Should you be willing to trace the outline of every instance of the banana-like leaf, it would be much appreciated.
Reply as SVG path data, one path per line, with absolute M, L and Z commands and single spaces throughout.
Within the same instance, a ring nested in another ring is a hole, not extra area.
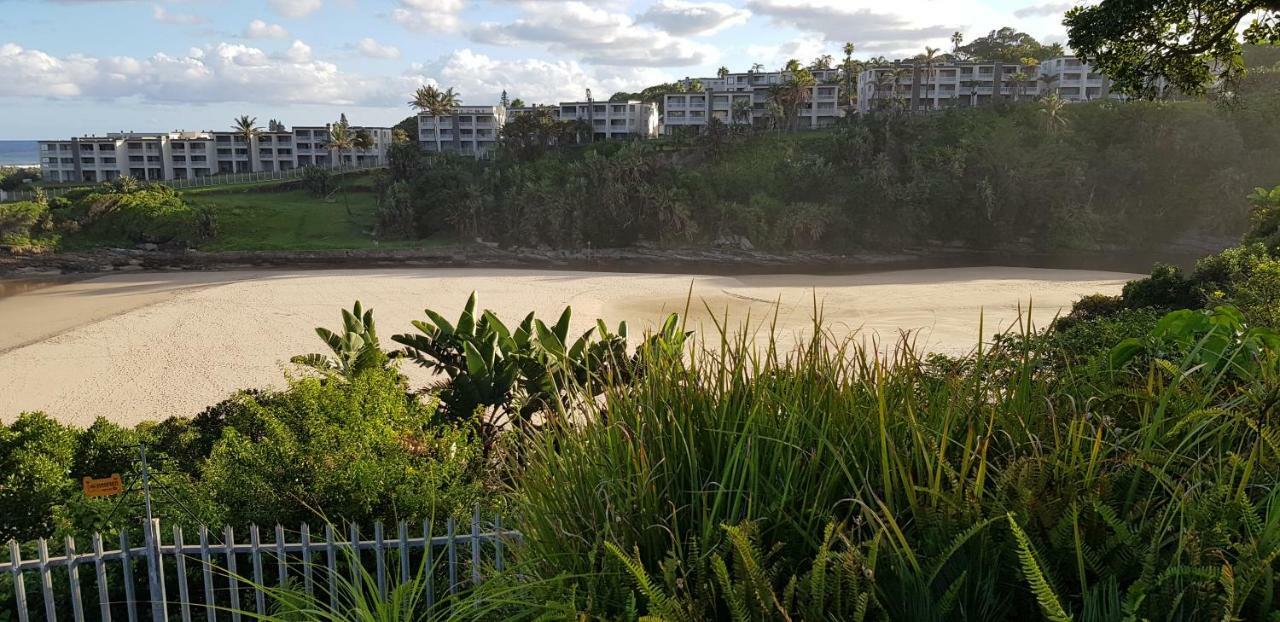
M 562 344 L 567 342 L 568 332 L 572 314 L 572 308 L 567 306 L 562 313 L 555 326 L 555 333 Z

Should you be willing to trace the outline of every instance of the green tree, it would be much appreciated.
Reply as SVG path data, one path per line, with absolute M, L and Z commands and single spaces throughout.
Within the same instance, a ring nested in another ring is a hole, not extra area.
M 917 56 L 916 59 L 925 65 L 926 86 L 925 93 L 925 98 L 932 99 L 929 92 L 931 87 L 936 88 L 934 84 L 934 78 L 935 66 L 940 60 L 939 53 L 941 49 L 926 46 L 924 53 Z
M 328 148 L 336 151 L 338 164 L 341 168 L 344 164 L 344 153 L 353 150 L 356 144 L 356 133 L 351 129 L 344 115 L 341 119 L 329 126 L 329 133 L 325 143 Z M 351 214 L 349 199 L 348 183 L 343 183 L 344 207 L 349 217 Z
M 434 128 L 438 138 L 440 117 L 451 115 L 460 103 L 460 98 L 451 87 L 442 91 L 433 85 L 424 85 L 415 90 L 414 97 L 409 103 L 410 107 L 427 114 L 432 118 Z
M 1280 0 L 1105 0 L 1097 5 L 1076 7 L 1067 12 L 1064 19 L 1071 47 L 1116 82 L 1118 89 L 1136 96 L 1155 97 L 1162 77 L 1177 89 L 1190 94 L 1202 94 L 1215 76 L 1227 79 L 1238 77 L 1244 69 L 1241 43 L 1280 44 Z M 1236 34 L 1247 19 L 1249 24 L 1240 37 Z
M 248 164 L 249 172 L 253 172 L 254 167 L 253 165 L 255 154 L 254 141 L 261 132 L 261 128 L 256 125 L 256 117 L 250 117 L 247 115 L 243 115 L 233 120 L 232 130 L 243 139 L 245 144 L 248 155 Z
M 525 102 L 520 98 L 516 98 L 511 101 L 511 108 L 521 108 L 526 107 Z
M 956 52 L 968 59 L 983 61 L 1001 61 L 1007 63 L 1020 63 L 1022 58 L 1031 57 L 1041 60 L 1063 55 L 1064 51 L 1061 45 L 1057 44 L 1044 45 L 1028 34 L 1009 27 L 1005 27 L 992 31 L 986 36 L 974 39 L 968 44 L 957 47 Z

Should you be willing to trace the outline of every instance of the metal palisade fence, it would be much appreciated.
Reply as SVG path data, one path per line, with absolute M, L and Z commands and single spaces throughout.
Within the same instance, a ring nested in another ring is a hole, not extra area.
M 186 179 L 144 181 L 144 183 L 157 183 L 176 189 L 185 189 L 248 184 L 265 182 L 301 179 L 308 167 L 299 167 L 286 170 L 234 173 L 223 173 Z M 36 193 L 34 189 L 25 189 L 10 191 L 0 190 L 0 203 L 33 200 Z M 42 188 L 47 196 L 52 198 L 73 190 L 95 186 L 95 183 L 87 182 L 60 186 L 49 186 Z M 385 168 L 387 165 L 380 165 L 328 167 L 324 169 L 336 174 L 364 171 Z
M 254 619 L 270 610 L 270 590 L 280 587 L 302 590 L 333 609 L 343 606 L 342 585 L 369 583 L 383 597 L 400 585 L 416 581 L 422 590 L 420 603 L 428 610 L 463 587 L 480 582 L 487 570 L 503 571 L 505 548 L 522 537 L 517 531 L 503 530 L 500 516 L 484 521 L 477 507 L 468 526 L 449 518 L 443 524 L 426 521 L 419 525 L 400 521 L 394 534 L 385 533 L 383 523 L 374 523 L 372 539 L 364 539 L 357 524 L 348 524 L 345 530 L 327 523 L 321 533 L 312 533 L 307 523 L 292 533 L 277 524 L 271 541 L 264 542 L 257 526 L 250 527 L 246 543 L 228 526 L 216 533 L 201 526 L 194 542 L 188 541 L 181 527 L 174 526 L 170 543 L 162 539 L 158 520 L 152 522 L 141 547 L 131 546 L 128 532 L 120 532 L 117 550 L 105 550 L 103 535 L 94 533 L 87 552 L 78 552 L 76 540 L 66 537 L 64 555 L 50 558 L 48 541 L 37 540 L 33 558 L 24 558 L 18 542 L 8 542 L 9 563 L 0 565 L 1 604 L 11 586 L 15 618 L 0 617 L 25 622 L 36 620 L 179 620 L 183 622 Z

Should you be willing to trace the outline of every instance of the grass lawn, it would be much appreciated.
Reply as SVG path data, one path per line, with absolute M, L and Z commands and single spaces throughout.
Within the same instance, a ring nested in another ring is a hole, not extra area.
M 217 220 L 218 233 L 215 239 L 202 245 L 200 250 L 217 251 L 357 249 L 374 248 L 403 248 L 423 246 L 424 242 L 377 242 L 372 236 L 376 215 L 376 194 L 368 191 L 354 191 L 349 194 L 349 215 L 341 191 L 328 200 L 304 190 L 281 192 L 264 192 L 255 187 L 232 190 L 209 190 L 185 193 L 186 199 L 194 205 L 204 206 L 213 210 Z

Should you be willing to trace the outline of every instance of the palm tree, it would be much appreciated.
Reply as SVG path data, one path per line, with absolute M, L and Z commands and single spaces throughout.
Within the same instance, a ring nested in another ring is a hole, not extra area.
M 899 94 L 902 80 L 908 77 L 912 74 L 912 70 L 905 67 L 900 67 L 892 71 L 893 80 L 892 81 L 891 94 L 895 104 L 901 105 L 901 97 Z
M 1042 99 L 1040 112 L 1044 117 L 1046 129 L 1051 133 L 1055 133 L 1060 130 L 1066 128 L 1069 123 L 1067 118 L 1062 114 L 1067 102 L 1055 93 L 1052 93 Z
M 366 129 L 361 129 L 356 131 L 352 142 L 353 150 L 366 151 L 373 149 L 375 144 L 374 139 L 370 131 Z M 353 159 L 358 160 L 358 156 L 354 156 Z
M 250 117 L 247 115 L 243 115 L 233 120 L 232 130 L 243 139 L 246 145 L 246 150 L 248 154 L 248 164 L 249 172 L 253 172 L 254 149 L 253 142 L 256 137 L 261 133 L 261 129 L 256 124 L 256 117 Z
M 717 75 L 721 80 L 726 79 L 730 72 L 728 68 L 722 65 L 717 71 Z
M 896 98 L 897 90 L 898 70 L 891 70 L 877 73 L 874 86 L 876 97 L 882 101 L 882 106 L 892 102 L 892 98 Z M 889 98 L 884 97 L 882 94 L 888 92 Z M 886 104 L 885 99 L 890 99 Z
M 459 97 L 452 88 L 441 90 L 432 85 L 424 85 L 415 90 L 414 97 L 408 104 L 421 113 L 427 113 L 432 119 L 438 142 L 439 138 L 439 117 L 451 115 L 460 103 Z
M 750 121 L 752 110 L 752 104 L 750 100 L 745 98 L 736 98 L 732 107 L 733 120 L 737 123 L 746 123 Z
M 951 35 L 950 40 L 953 46 L 952 55 L 958 59 L 960 55 L 960 48 L 963 42 L 963 36 L 961 32 L 956 31 Z
M 343 152 L 354 148 L 356 139 L 355 133 L 351 129 L 344 116 L 339 121 L 329 126 L 329 135 L 326 141 L 326 146 L 337 152 L 337 159 L 340 165 L 342 164 Z M 343 184 L 344 196 L 344 207 L 349 217 L 351 214 L 349 203 L 349 195 L 346 184 Z
M 843 47 L 843 51 L 845 55 L 843 63 L 843 69 L 845 77 L 846 108 L 850 109 L 854 107 L 856 96 L 855 92 L 854 73 L 860 69 L 859 64 L 852 57 L 855 50 L 855 45 L 851 42 L 846 42 Z
M 936 85 L 933 84 L 934 78 L 934 69 L 935 65 L 940 59 L 939 55 L 940 49 L 926 46 L 925 52 L 917 57 L 920 61 L 924 63 L 926 68 L 926 87 L 925 92 L 926 98 L 932 99 L 929 96 L 930 85 L 936 90 Z M 933 107 L 931 103 L 930 108 Z
M 1026 82 L 1031 76 L 1024 71 L 1020 70 L 1011 75 L 1011 79 L 1014 83 L 1014 100 L 1015 102 L 1019 101 L 1020 96 L 1024 93 Z
M 1039 76 L 1039 82 L 1041 83 L 1042 93 L 1042 97 L 1048 95 L 1051 88 L 1055 90 L 1053 92 L 1056 96 L 1056 84 L 1060 76 L 1057 74 L 1043 74 Z

